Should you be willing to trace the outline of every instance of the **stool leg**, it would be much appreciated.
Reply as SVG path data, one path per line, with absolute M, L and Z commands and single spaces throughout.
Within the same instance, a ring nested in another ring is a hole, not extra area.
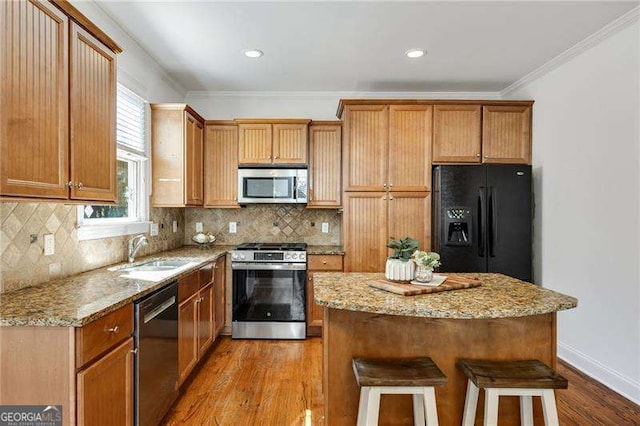
M 499 395 L 498 390 L 489 388 L 485 390 L 485 403 L 484 422 L 484 426 L 497 426 L 498 411 Z
M 542 400 L 543 412 L 546 426 L 558 426 L 559 423 L 555 398 L 555 394 L 553 389 L 547 389 L 543 391 Z
M 424 402 L 426 418 L 426 426 L 438 426 L 437 406 L 435 396 L 435 391 L 434 387 L 425 387 L 423 391 Z
M 533 417 L 532 396 L 520 396 L 520 410 L 521 426 L 534 426 Z
M 479 388 L 476 387 L 471 380 L 468 380 L 464 411 L 463 417 L 462 426 L 474 426 L 479 392 Z
M 381 393 L 380 388 L 371 387 L 368 394 L 368 398 L 366 414 L 366 426 L 377 426 L 378 424 L 379 411 L 380 401 L 380 397 Z
M 420 394 L 412 394 L 413 404 L 414 426 L 425 426 L 425 411 L 424 396 L 421 392 Z
M 366 417 L 368 406 L 367 407 L 370 387 L 361 387 L 360 392 L 360 398 L 358 411 L 357 422 L 357 426 L 366 426 Z

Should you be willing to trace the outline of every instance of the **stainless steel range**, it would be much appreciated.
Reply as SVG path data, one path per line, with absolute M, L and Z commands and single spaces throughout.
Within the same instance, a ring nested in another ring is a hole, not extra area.
M 306 339 L 306 294 L 305 290 L 306 276 L 306 243 L 285 243 L 281 244 L 265 243 L 247 243 L 238 246 L 232 253 L 232 268 L 233 272 L 232 291 L 232 337 L 248 339 Z

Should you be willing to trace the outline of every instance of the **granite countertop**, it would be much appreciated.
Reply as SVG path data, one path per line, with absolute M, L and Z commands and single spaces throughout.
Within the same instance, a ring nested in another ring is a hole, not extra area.
M 342 246 L 336 246 L 314 245 L 308 245 L 306 251 L 308 255 L 343 255 L 345 254 L 344 250 Z
M 0 326 L 65 326 L 80 327 L 146 295 L 187 274 L 233 249 L 229 246 L 214 246 L 209 249 L 203 250 L 193 246 L 186 246 L 177 249 L 158 253 L 139 259 L 134 265 L 156 260 L 185 260 L 191 262 L 191 266 L 159 281 L 153 281 L 120 277 L 126 273 L 118 269 L 129 265 L 125 263 L 106 267 L 37 285 L 9 293 L 0 295 Z
M 483 273 L 461 274 L 456 275 L 478 277 L 482 283 L 481 287 L 414 296 L 403 296 L 368 287 L 367 280 L 385 278 L 383 273 L 345 273 L 315 272 L 314 277 L 314 300 L 317 304 L 336 309 L 394 315 L 434 318 L 471 319 L 504 318 L 529 316 L 549 313 L 577 307 L 577 299 L 569 296 L 500 274 Z

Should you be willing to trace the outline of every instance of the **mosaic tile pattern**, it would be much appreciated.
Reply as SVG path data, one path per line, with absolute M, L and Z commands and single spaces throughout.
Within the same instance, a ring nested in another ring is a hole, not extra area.
M 120 237 L 81 241 L 77 237 L 77 206 L 57 203 L 21 203 L 1 202 L 0 207 L 0 294 L 31 286 L 51 280 L 76 274 L 125 260 L 128 237 Z M 150 245 L 141 249 L 140 256 L 183 246 L 184 238 L 184 209 L 151 208 L 151 220 L 163 225 L 157 237 L 149 237 Z M 44 256 L 43 245 L 43 234 L 55 234 L 55 254 L 51 256 Z M 172 232 L 172 220 L 177 220 L 180 226 L 177 234 Z M 37 241 L 31 243 L 30 235 L 37 235 Z
M 202 222 L 204 231 L 216 235 L 218 244 L 236 245 L 246 242 L 304 242 L 310 245 L 329 246 L 337 246 L 341 245 L 342 216 L 337 210 L 307 209 L 303 206 L 289 205 L 251 205 L 238 209 L 214 209 L 192 208 L 186 209 L 185 218 L 185 244 L 194 244 L 191 238 L 195 233 L 195 222 Z M 237 222 L 237 234 L 229 234 L 229 222 Z M 321 233 L 321 222 L 329 222 L 329 234 Z

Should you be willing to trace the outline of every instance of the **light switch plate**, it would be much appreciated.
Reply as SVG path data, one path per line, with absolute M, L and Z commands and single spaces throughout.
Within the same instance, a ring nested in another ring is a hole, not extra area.
M 177 221 L 173 221 L 173 233 L 177 233 L 178 229 L 178 223 Z
M 322 233 L 329 233 L 329 223 L 327 222 L 322 222 L 321 229 Z
M 150 236 L 158 236 L 159 232 L 159 227 L 157 223 L 151 223 L 150 230 Z
M 229 233 L 233 234 L 237 233 L 237 222 L 229 222 Z
M 198 234 L 198 232 L 203 232 L 203 223 L 201 222 L 196 222 L 195 226 L 195 230 Z
M 54 255 L 55 251 L 55 238 L 53 234 L 45 234 L 43 240 L 44 238 L 44 254 L 45 256 L 49 256 Z

